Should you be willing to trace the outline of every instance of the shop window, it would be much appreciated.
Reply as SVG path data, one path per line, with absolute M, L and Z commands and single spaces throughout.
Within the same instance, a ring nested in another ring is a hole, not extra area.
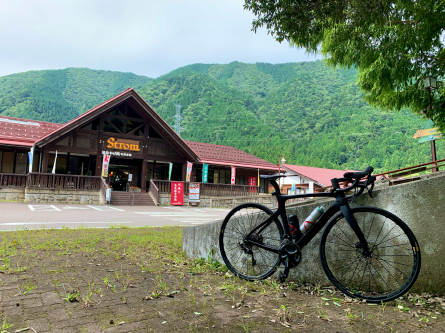
M 100 121 L 100 120 L 101 119 L 97 118 L 80 129 L 89 130 L 97 131 L 99 129 Z
M 17 153 L 16 156 L 15 169 L 15 173 L 18 174 L 26 174 L 26 168 L 28 163 L 27 154 L 28 153 Z
M 239 185 L 245 185 L 245 177 L 239 177 Z
M 2 164 L 3 152 L 0 151 L 0 174 L 2 171 Z
M 208 183 L 214 183 L 214 170 L 209 168 L 208 173 Z
M 213 183 L 217 184 L 219 179 L 219 171 L 221 170 L 214 170 L 213 175 Z
M 231 170 L 222 170 L 223 172 L 225 171 L 225 177 L 223 179 L 222 183 L 229 184 L 231 183 Z
M 3 152 L 2 163 L 2 173 L 13 173 L 14 169 L 14 153 L 12 152 Z

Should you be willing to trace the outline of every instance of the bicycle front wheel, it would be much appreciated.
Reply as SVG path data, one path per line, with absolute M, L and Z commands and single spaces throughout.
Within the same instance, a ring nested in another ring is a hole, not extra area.
M 253 203 L 247 203 L 235 207 L 226 217 L 222 225 L 219 239 L 220 251 L 225 264 L 234 274 L 243 279 L 251 281 L 264 279 L 272 275 L 276 270 L 280 262 L 279 255 L 262 248 L 249 244 L 249 240 L 262 244 L 270 245 L 276 247 L 281 245 L 283 238 L 283 229 L 279 220 L 275 219 L 263 228 L 261 227 L 247 238 L 251 231 L 261 224 L 273 214 L 271 210 L 264 206 Z
M 358 207 L 351 210 L 368 243 L 371 255 L 367 256 L 362 254 L 361 244 L 343 214 L 339 214 L 333 217 L 325 229 L 321 238 L 320 247 L 320 256 L 323 269 L 332 283 L 341 291 L 348 296 L 361 299 L 373 303 L 387 302 L 400 296 L 409 290 L 416 280 L 420 270 L 420 252 L 418 243 L 414 235 L 407 225 L 399 218 L 391 213 L 375 207 Z

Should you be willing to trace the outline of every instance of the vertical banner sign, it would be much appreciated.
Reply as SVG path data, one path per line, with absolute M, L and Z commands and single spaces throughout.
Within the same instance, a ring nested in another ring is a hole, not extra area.
M 208 183 L 208 166 L 209 168 L 208 164 L 203 164 L 202 181 L 202 183 Z
M 248 179 L 249 183 L 248 182 L 249 186 L 257 186 L 257 177 L 249 177 L 249 181 Z M 251 187 L 249 190 L 250 192 L 254 192 L 256 191 L 255 189 Z
M 168 178 L 170 182 L 171 178 L 171 175 L 172 171 L 173 163 L 169 163 L 169 178 Z
M 34 151 L 34 147 L 32 147 L 30 151 L 31 152 L 28 152 L 29 168 L 29 173 L 32 173 L 33 159 Z
M 102 173 L 102 177 L 108 177 L 108 172 L 110 159 L 110 155 L 104 155 L 103 158 Z
M 235 183 L 236 172 L 236 168 L 232 166 L 231 169 L 231 185 L 234 185 Z
M 291 190 L 291 194 L 295 194 L 296 184 L 293 184 Z
M 184 183 L 182 182 L 171 182 L 171 205 L 183 205 L 184 203 Z
M 190 182 L 191 175 L 192 169 L 192 167 L 193 163 L 189 162 L 187 162 L 187 168 L 186 181 L 189 182 Z
M 200 184 L 198 183 L 190 183 L 189 186 L 189 204 L 196 205 L 198 205 L 200 201 Z
M 55 174 L 56 172 L 57 155 L 57 149 L 56 151 L 55 158 L 53 166 L 52 173 Z

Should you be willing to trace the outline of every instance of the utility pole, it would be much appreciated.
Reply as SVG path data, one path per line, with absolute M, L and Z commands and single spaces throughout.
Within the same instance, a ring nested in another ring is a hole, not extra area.
M 181 136 L 181 131 L 185 130 L 181 125 L 181 121 L 183 118 L 181 115 L 180 111 L 182 107 L 181 105 L 177 104 L 175 104 L 176 108 L 176 114 L 172 117 L 175 118 L 175 124 L 173 127 L 173 128 L 178 135 L 179 136 Z

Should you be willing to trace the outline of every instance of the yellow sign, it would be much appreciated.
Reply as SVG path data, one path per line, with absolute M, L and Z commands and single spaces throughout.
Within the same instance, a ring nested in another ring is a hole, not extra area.
M 110 137 L 107 141 L 107 148 L 124 150 L 139 151 L 140 151 L 139 144 L 139 142 L 137 141 L 122 139 L 115 139 L 114 137 Z
M 432 135 L 441 133 L 438 128 L 439 127 L 434 127 L 436 128 L 432 128 L 421 130 L 417 130 L 417 131 L 413 137 L 414 138 L 418 138 L 420 137 Z

